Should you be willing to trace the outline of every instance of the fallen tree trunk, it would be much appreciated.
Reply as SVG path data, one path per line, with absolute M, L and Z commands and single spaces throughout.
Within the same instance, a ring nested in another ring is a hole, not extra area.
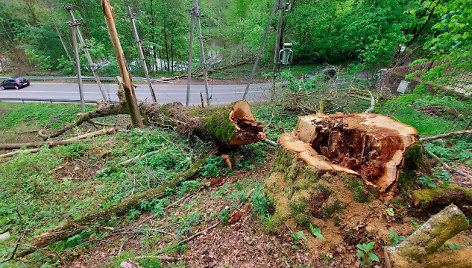
M 97 131 L 81 135 L 68 139 L 64 140 L 44 142 L 19 143 L 7 144 L 0 144 L 0 150 L 9 150 L 23 148 L 32 148 L 41 147 L 47 145 L 51 147 L 62 145 L 66 145 L 74 143 L 87 138 L 89 137 L 93 137 L 106 134 L 111 134 L 116 133 L 116 129 L 112 128 L 106 128 L 108 129 L 104 129 Z
M 247 101 L 242 100 L 234 103 L 230 106 L 221 106 L 202 109 L 203 108 L 192 107 L 187 109 L 179 102 L 161 105 L 156 103 L 148 103 L 144 102 L 139 105 L 140 111 L 146 124 L 155 126 L 172 128 L 185 137 L 197 136 L 203 140 L 212 141 L 220 145 L 243 145 L 266 140 L 265 125 L 256 120 Z M 49 135 L 45 135 L 45 137 L 56 137 L 73 128 L 91 119 L 111 115 L 122 114 L 126 114 L 127 110 L 123 103 L 119 103 L 102 107 L 96 110 L 83 114 L 79 114 L 79 119 L 75 121 L 72 125 L 65 127 L 59 131 Z
M 392 255 L 392 261 L 398 266 L 402 266 L 412 260 L 417 261 L 434 252 L 440 248 L 446 241 L 469 227 L 469 223 L 467 219 L 460 209 L 453 204 L 451 204 L 437 214 L 432 217 L 404 241 L 395 247 L 390 247 L 386 250 Z
M 139 206 L 142 201 L 148 201 L 165 197 L 168 193 L 167 188 L 173 189 L 180 185 L 183 182 L 189 180 L 195 176 L 201 166 L 206 163 L 206 160 L 216 153 L 212 151 L 203 158 L 198 160 L 186 171 L 178 175 L 173 179 L 168 182 L 161 184 L 160 186 L 129 197 L 118 204 L 94 211 L 78 219 L 68 221 L 63 225 L 40 235 L 35 237 L 33 242 L 30 246 L 30 248 L 18 253 L 14 258 L 20 258 L 29 255 L 37 250 L 77 234 L 91 226 L 95 223 L 103 222 L 109 219 L 113 216 L 121 216 L 125 214 L 131 209 Z
M 452 203 L 456 204 L 456 205 L 462 209 L 466 208 L 466 214 L 472 216 L 471 211 L 467 211 L 467 207 L 472 206 L 472 190 L 464 187 L 454 185 L 450 186 L 432 189 L 427 189 L 415 190 L 412 192 L 413 200 L 413 204 L 418 210 L 423 211 L 436 211 L 443 208 Z

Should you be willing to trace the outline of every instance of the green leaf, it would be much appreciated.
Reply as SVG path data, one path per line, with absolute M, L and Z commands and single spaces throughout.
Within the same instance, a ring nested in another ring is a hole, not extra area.
M 387 215 L 392 216 L 390 217 L 394 217 L 395 214 L 393 208 L 387 208 L 386 211 Z
M 375 262 L 379 262 L 379 260 L 378 256 L 372 253 L 367 253 L 368 255 L 368 259 Z
M 356 256 L 363 258 L 365 257 L 365 254 L 360 250 L 358 250 Z

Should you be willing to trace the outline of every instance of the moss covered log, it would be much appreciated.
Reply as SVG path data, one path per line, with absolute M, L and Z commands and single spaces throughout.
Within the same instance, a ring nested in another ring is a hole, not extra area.
M 39 249 L 47 246 L 51 244 L 68 238 L 81 232 L 96 223 L 99 223 L 108 220 L 113 216 L 121 216 L 127 213 L 130 209 L 138 207 L 142 201 L 150 201 L 154 199 L 164 198 L 168 194 L 167 188 L 173 189 L 180 185 L 183 182 L 189 180 L 194 177 L 200 167 L 205 164 L 208 158 L 212 156 L 216 152 L 211 152 L 203 158 L 198 160 L 186 171 L 178 175 L 173 179 L 157 187 L 135 195 L 124 200 L 118 204 L 94 211 L 80 218 L 66 222 L 65 224 L 59 227 L 35 237 L 33 242 L 29 248 L 17 254 L 15 258 L 23 257 L 32 253 Z
M 247 101 L 237 101 L 231 105 L 219 106 L 204 109 L 196 107 L 186 108 L 178 102 L 160 105 L 161 104 L 143 102 L 138 106 L 145 123 L 148 125 L 171 128 L 186 137 L 191 137 L 196 136 L 205 141 L 212 141 L 219 145 L 243 145 L 266 140 L 265 125 L 257 121 L 253 114 L 250 106 Z M 45 139 L 56 137 L 77 126 L 94 118 L 120 114 L 127 114 L 128 110 L 124 103 L 118 103 L 101 107 L 91 112 L 79 114 L 79 118 L 72 124 L 54 133 L 47 135 L 40 132 L 40 135 Z
M 438 249 L 448 240 L 469 227 L 469 223 L 467 219 L 460 209 L 453 204 L 452 204 L 447 207 L 431 218 L 404 241 L 397 246 L 388 248 L 388 251 L 393 255 L 393 259 L 404 258 L 408 260 L 420 260 L 424 257 L 434 252 Z
M 432 189 L 428 189 L 414 190 L 412 193 L 413 199 L 413 203 L 419 210 L 424 211 L 432 211 L 441 209 L 447 206 L 452 203 L 456 204 L 460 208 L 468 207 L 472 206 L 472 190 L 460 186 L 454 185 L 450 186 Z M 465 210 L 464 212 L 469 215 L 472 215 L 472 211 Z

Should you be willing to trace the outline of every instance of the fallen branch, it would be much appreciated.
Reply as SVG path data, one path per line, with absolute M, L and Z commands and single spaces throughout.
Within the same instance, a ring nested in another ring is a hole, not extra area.
M 420 141 L 423 142 L 434 140 L 438 139 L 451 137 L 453 136 L 465 134 L 472 133 L 472 130 L 461 130 L 463 131 L 459 131 L 442 134 L 428 137 L 421 138 Z
M 49 134 L 43 134 L 44 130 L 41 130 L 37 133 L 45 140 L 52 138 L 57 137 L 74 128 L 79 126 L 84 123 L 94 118 L 104 117 L 112 115 L 125 114 L 129 113 L 124 105 L 120 103 L 115 104 L 107 105 L 86 113 L 78 113 L 79 118 L 75 122 L 70 125 L 63 128 L 53 133 Z
M 131 209 L 137 207 L 142 201 L 163 198 L 168 194 L 168 188 L 174 189 L 183 182 L 192 179 L 201 166 L 205 164 L 207 159 L 215 154 L 215 151 L 210 151 L 205 157 L 198 160 L 186 171 L 178 175 L 173 179 L 156 187 L 130 197 L 124 200 L 120 203 L 102 209 L 96 210 L 78 219 L 68 221 L 63 225 L 40 235 L 34 238 L 34 242 L 29 249 L 24 250 L 17 255 L 16 258 L 20 258 L 28 255 L 39 249 L 68 238 L 79 233 L 95 223 L 108 220 L 113 216 L 121 216 L 125 214 Z
M 103 129 L 98 131 L 85 134 L 74 137 L 69 139 L 57 141 L 43 142 L 18 143 L 8 144 L 0 144 L 0 150 L 9 150 L 22 148 L 27 147 L 25 148 L 30 148 L 41 147 L 47 145 L 53 147 L 53 146 L 66 145 L 71 144 L 89 137 L 93 137 L 105 134 L 111 134 L 116 133 L 116 129 L 112 128 L 106 128 L 108 129 Z
M 455 169 L 450 166 L 444 161 L 436 155 L 430 151 L 425 149 L 425 152 L 432 156 L 432 157 L 443 165 L 448 171 L 452 172 L 457 173 L 465 177 L 469 177 L 470 175 L 459 170 Z
M 19 150 L 7 153 L 0 155 L 0 158 L 6 158 L 11 157 L 13 156 L 21 153 L 24 152 L 34 153 L 40 151 L 40 148 L 36 148 L 32 149 L 24 150 Z
M 451 204 L 440 212 L 432 217 L 424 224 L 405 240 L 397 246 L 387 248 L 388 252 L 392 254 L 394 263 L 399 258 L 404 258 L 408 260 L 420 260 L 429 254 L 433 253 L 438 249 L 449 239 L 468 228 L 469 224 L 466 217 L 458 207 L 453 204 Z
M 132 158 L 119 163 L 118 162 L 118 166 L 125 166 L 133 163 L 152 154 L 159 152 L 159 150 L 155 150 L 157 151 L 152 151 L 145 154 L 139 155 L 136 156 Z M 100 174 L 104 172 L 105 171 L 109 170 L 111 168 L 104 168 L 97 171 L 96 170 L 96 174 Z

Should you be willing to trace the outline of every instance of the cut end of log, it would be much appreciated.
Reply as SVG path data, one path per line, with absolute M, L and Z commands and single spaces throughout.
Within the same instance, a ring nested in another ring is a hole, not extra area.
M 245 100 L 241 100 L 234 103 L 229 114 L 229 119 L 235 127 L 235 131 L 233 137 L 228 141 L 232 145 L 245 145 L 265 140 L 266 139 L 265 128 L 264 124 L 256 120 L 251 108 L 250 104 Z
M 362 113 L 348 114 L 337 113 L 333 115 L 315 114 L 299 117 L 297 127 L 292 133 L 286 133 L 281 136 L 280 143 L 286 149 L 295 153 L 312 168 L 325 171 L 344 172 L 362 177 L 366 184 L 377 188 L 379 193 L 387 193 L 398 180 L 400 169 L 405 165 L 405 155 L 408 149 L 418 143 L 418 133 L 416 129 L 410 126 L 382 115 Z

